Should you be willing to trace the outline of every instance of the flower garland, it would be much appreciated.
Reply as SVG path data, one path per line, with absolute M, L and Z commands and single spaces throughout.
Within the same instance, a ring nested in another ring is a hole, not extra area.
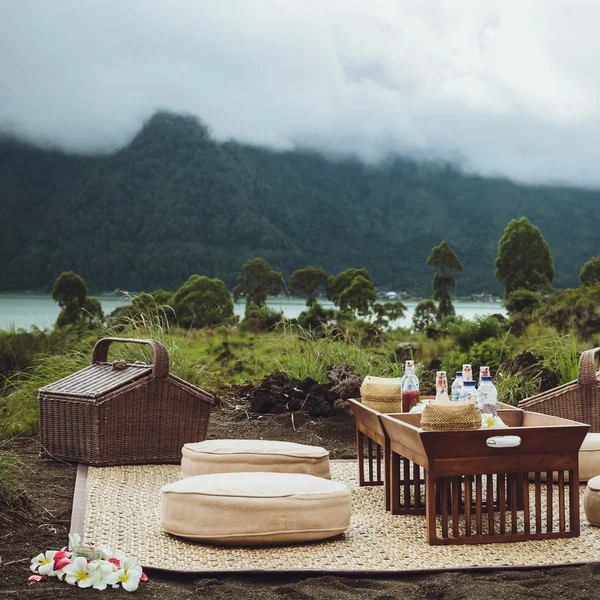
M 36 574 L 29 577 L 29 581 L 36 582 L 44 580 L 48 577 L 56 577 L 71 585 L 77 585 L 82 588 L 90 587 L 100 590 L 106 589 L 109 585 L 116 589 L 120 585 L 127 591 L 132 592 L 137 589 L 140 581 L 147 581 L 148 578 L 134 558 L 126 556 L 122 551 L 114 551 L 105 547 L 98 547 L 89 542 L 83 542 L 78 534 L 69 534 L 69 552 L 64 548 L 59 551 L 47 551 L 36 556 L 31 561 L 31 570 Z

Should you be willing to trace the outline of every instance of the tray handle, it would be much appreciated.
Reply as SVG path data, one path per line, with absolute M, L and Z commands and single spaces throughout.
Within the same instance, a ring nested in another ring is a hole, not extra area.
M 141 344 L 150 345 L 153 350 L 152 376 L 158 378 L 166 378 L 169 374 L 169 356 L 166 347 L 161 342 L 150 339 L 114 338 L 103 338 L 96 343 L 93 349 L 92 356 L 92 364 L 103 363 L 108 361 L 108 349 L 112 342 Z
M 595 365 L 595 356 L 600 350 L 600 346 L 583 352 L 580 357 L 578 371 L 578 385 L 597 385 L 598 382 Z
M 495 436 L 487 438 L 486 443 L 487 447 L 498 448 L 507 448 L 516 447 L 521 444 L 521 437 L 512 435 L 506 435 L 504 436 Z

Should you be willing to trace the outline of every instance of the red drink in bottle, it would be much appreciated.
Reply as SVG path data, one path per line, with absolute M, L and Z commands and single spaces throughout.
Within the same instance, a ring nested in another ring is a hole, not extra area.
M 409 412 L 411 408 L 419 403 L 419 389 L 406 389 L 406 386 L 402 393 L 402 412 L 405 413 Z

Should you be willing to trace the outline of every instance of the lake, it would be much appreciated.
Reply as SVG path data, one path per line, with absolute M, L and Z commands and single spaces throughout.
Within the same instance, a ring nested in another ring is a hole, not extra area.
M 41 329 L 53 327 L 59 313 L 59 308 L 49 294 L 19 293 L 0 293 L 0 329 L 7 329 L 13 326 L 17 328 L 28 329 L 34 325 Z M 457 302 L 454 305 L 457 315 L 470 319 L 477 315 L 502 314 L 506 316 L 506 311 L 501 303 Z M 284 315 L 289 318 L 295 318 L 306 308 L 305 301 L 301 299 L 283 299 L 277 298 L 267 300 L 267 305 L 274 309 L 283 311 Z M 101 303 L 105 314 L 109 314 L 118 307 L 130 303 L 126 297 L 114 295 L 110 296 L 96 296 Z M 405 317 L 392 324 L 397 327 L 410 327 L 414 310 L 418 302 L 405 302 L 408 308 Z M 235 315 L 243 316 L 245 307 L 244 302 L 234 304 Z M 334 306 L 331 302 L 322 301 L 324 308 L 330 308 Z

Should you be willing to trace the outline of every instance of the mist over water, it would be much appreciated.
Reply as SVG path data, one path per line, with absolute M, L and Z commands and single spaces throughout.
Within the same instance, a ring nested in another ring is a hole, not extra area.
M 600 38 L 597 34 L 600 4 L 581 0 L 530 0 L 524 3 L 501 0 L 455 0 L 448 2 L 401 0 L 358 1 L 336 0 L 229 0 L 220 4 L 209 0 L 177 0 L 172 2 L 100 0 L 23 0 L 0 2 L 0 130 L 39 144 L 82 153 L 111 152 L 128 143 L 146 120 L 159 109 L 198 116 L 219 140 L 231 139 L 281 149 L 310 147 L 331 155 L 355 155 L 370 163 L 396 153 L 412 157 L 458 160 L 465 169 L 532 182 L 562 182 L 588 186 L 599 186 L 600 135 Z

